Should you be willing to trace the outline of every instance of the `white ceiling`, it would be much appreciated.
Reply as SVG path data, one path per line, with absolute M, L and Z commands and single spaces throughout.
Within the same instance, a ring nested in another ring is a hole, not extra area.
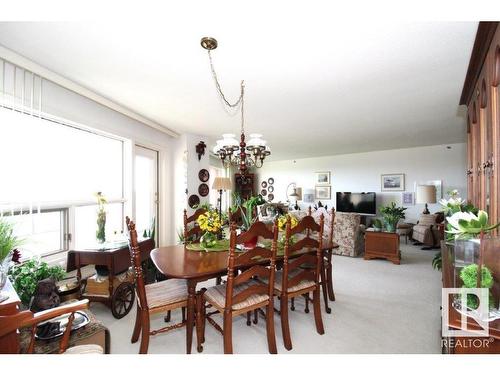
M 241 78 L 246 82 L 246 132 L 262 133 L 273 150 L 272 160 L 288 159 L 396 148 L 463 142 L 465 138 L 465 119 L 458 103 L 477 27 L 477 22 L 392 23 L 384 22 L 334 22 L 317 8 L 283 16 L 276 10 L 265 13 L 233 11 L 233 15 L 212 14 L 201 17 L 170 14 L 166 22 L 133 23 L 129 22 L 75 23 L 0 23 L 0 44 L 177 132 L 188 132 L 207 135 L 214 140 L 225 132 L 239 133 L 239 118 L 228 116 L 216 94 L 205 51 L 198 45 L 202 35 L 218 38 L 219 47 L 213 54 L 216 69 L 227 97 L 237 97 Z

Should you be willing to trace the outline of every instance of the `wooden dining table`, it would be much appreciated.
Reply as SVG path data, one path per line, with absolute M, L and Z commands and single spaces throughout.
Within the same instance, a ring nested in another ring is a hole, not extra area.
M 201 251 L 187 250 L 184 245 L 175 245 L 153 249 L 150 254 L 151 259 L 159 271 L 168 278 L 183 279 L 187 282 L 188 301 L 187 306 L 186 343 L 186 353 L 190 355 L 192 345 L 193 333 L 195 318 L 196 292 L 196 287 L 198 283 L 227 274 L 229 251 Z M 324 251 L 329 251 L 339 246 L 334 243 L 323 248 Z M 304 252 L 294 253 L 295 257 Z

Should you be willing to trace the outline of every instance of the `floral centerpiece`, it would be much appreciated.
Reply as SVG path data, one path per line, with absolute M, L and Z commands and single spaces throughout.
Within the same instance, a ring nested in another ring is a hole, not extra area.
M 485 236 L 500 226 L 500 223 L 490 225 L 488 215 L 485 211 L 479 210 L 471 204 L 466 202 L 460 198 L 457 189 L 448 193 L 450 198 L 440 201 L 447 216 L 446 239 L 449 245 L 454 244 L 455 263 L 457 263 L 457 255 L 472 249 L 472 256 L 464 257 L 463 262 L 463 267 L 460 272 L 460 279 L 462 280 L 464 288 L 473 288 L 478 287 L 490 289 L 489 295 L 490 297 L 489 302 L 490 308 L 494 307 L 491 289 L 494 283 L 492 273 L 489 268 L 483 265 L 483 256 L 486 238 Z M 471 309 L 477 309 L 479 302 L 476 295 L 467 295 L 467 306 Z M 477 264 L 473 262 L 478 247 L 478 257 Z M 441 268 L 441 260 L 439 257 L 439 268 Z M 466 258 L 470 262 L 473 264 L 467 264 Z
M 287 215 L 281 215 L 278 217 L 278 221 L 277 223 L 279 232 L 282 232 L 279 237 L 278 244 L 279 248 L 284 248 L 286 240 L 286 233 L 285 233 L 288 220 L 289 219 L 290 219 L 291 229 L 292 229 L 297 226 L 299 222 L 297 218 L 294 216 L 290 214 L 285 214 Z M 293 244 L 295 240 L 293 235 L 291 236 L 289 240 L 289 244 Z
M 96 198 L 98 206 L 97 215 L 97 221 L 96 240 L 100 243 L 104 243 L 106 239 L 105 233 L 106 217 L 106 213 L 105 206 L 107 202 L 106 198 L 100 191 L 94 194 Z
M 200 239 L 200 243 L 202 247 L 207 248 L 211 248 L 215 246 L 217 242 L 217 235 L 220 231 L 222 226 L 222 222 L 221 218 L 219 214 L 216 210 L 212 209 L 208 209 L 205 213 L 200 215 L 197 219 L 197 223 L 202 231 L 204 232 Z
M 265 201 L 261 195 L 254 196 L 247 199 L 243 201 L 240 196 L 234 195 L 233 199 L 235 203 L 231 208 L 231 211 L 233 214 L 239 210 L 241 211 L 242 224 L 240 228 L 243 231 L 248 231 L 252 225 L 257 219 L 259 215 L 253 215 L 257 212 L 257 207 L 265 204 Z M 258 238 L 256 237 L 248 241 L 243 244 L 245 248 L 253 248 L 256 246 Z

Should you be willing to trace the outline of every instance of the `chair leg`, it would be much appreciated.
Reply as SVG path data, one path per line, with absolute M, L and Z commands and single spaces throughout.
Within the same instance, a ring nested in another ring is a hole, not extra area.
M 232 354 L 233 352 L 232 341 L 232 317 L 231 310 L 226 310 L 224 311 L 223 326 L 223 330 L 224 350 L 224 354 Z
M 136 319 L 132 337 L 131 340 L 132 343 L 136 343 L 138 340 L 139 336 L 141 332 L 141 316 L 139 307 L 137 307 Z
M 258 324 L 258 316 L 259 312 L 257 308 L 255 311 L 254 309 L 254 317 L 253 322 L 255 325 Z
M 247 314 L 247 318 L 246 322 L 247 326 L 250 326 L 251 324 L 251 311 L 248 311 Z
M 171 321 L 171 311 L 168 311 L 166 317 L 165 315 L 164 321 L 167 323 Z
M 220 276 L 219 275 L 216 279 L 216 285 L 220 285 L 222 282 L 222 277 Z
M 277 349 L 274 324 L 274 308 L 273 299 L 271 298 L 269 303 L 267 307 L 266 318 L 266 326 L 268 345 L 269 352 L 272 354 L 277 354 Z M 254 311 L 258 314 L 257 310 Z
M 303 296 L 305 300 L 305 307 L 304 311 L 306 314 L 309 313 L 309 293 L 304 294 Z
M 333 264 L 332 266 L 333 259 L 331 251 L 329 251 L 327 255 L 328 263 L 326 273 L 327 284 L 328 294 L 330 301 L 335 301 L 335 295 L 333 287 Z
M 322 266 L 321 269 L 321 288 L 323 296 L 325 306 L 325 310 L 327 314 L 331 314 L 331 309 L 328 305 L 328 300 L 329 302 L 327 287 L 326 274 L 326 270 L 324 266 Z
M 141 316 L 142 334 L 140 348 L 139 354 L 147 354 L 148 350 L 150 334 L 150 325 L 149 312 L 147 311 L 141 311 Z
M 318 333 L 322 335 L 323 333 L 324 335 L 324 329 L 322 320 L 321 311 L 319 286 L 318 284 L 316 288 L 313 292 L 313 304 L 315 320 L 316 328 Z
M 291 308 L 290 306 L 291 311 L 295 311 L 295 299 L 293 296 L 291 299 Z
M 185 323 L 186 321 L 186 307 L 182 307 L 181 309 L 182 315 L 182 322 Z M 169 313 L 170 315 L 170 310 Z
M 288 350 L 292 350 L 292 343 L 290 333 L 288 317 L 288 298 L 289 297 L 281 295 L 280 306 L 280 313 L 282 332 L 283 339 L 285 348 Z

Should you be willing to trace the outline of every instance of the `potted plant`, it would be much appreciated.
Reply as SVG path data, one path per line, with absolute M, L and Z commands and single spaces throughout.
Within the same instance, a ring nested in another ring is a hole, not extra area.
M 0 293 L 5 285 L 10 264 L 13 259 L 16 263 L 19 258 L 19 254 L 16 249 L 22 242 L 14 233 L 14 224 L 10 222 L 3 218 L 0 218 Z
M 98 206 L 97 215 L 97 222 L 96 239 L 98 243 L 104 243 L 106 239 L 105 233 L 106 217 L 105 204 L 106 206 L 107 200 L 101 192 L 97 192 L 95 195 L 97 202 Z
M 25 307 L 29 307 L 31 299 L 35 292 L 38 282 L 47 278 L 52 278 L 56 281 L 62 280 L 66 274 L 63 268 L 59 266 L 49 266 L 47 263 L 33 257 L 32 259 L 16 265 L 12 266 L 9 272 L 9 277 L 13 284 L 13 286 Z
M 395 232 L 397 225 L 398 221 L 405 218 L 405 215 L 404 211 L 408 208 L 402 207 L 398 207 L 395 202 L 391 202 L 391 204 L 387 206 L 383 206 L 380 208 L 380 212 L 384 220 L 386 230 L 389 232 Z
M 263 205 L 265 202 L 261 195 L 257 195 L 249 198 L 242 202 L 240 198 L 235 208 L 233 205 L 232 212 L 234 213 L 238 208 L 241 212 L 242 222 L 240 229 L 243 231 L 248 231 L 252 225 L 257 219 L 258 215 L 255 215 L 257 206 Z M 243 244 L 245 248 L 254 248 L 257 243 L 257 236 L 248 241 Z

